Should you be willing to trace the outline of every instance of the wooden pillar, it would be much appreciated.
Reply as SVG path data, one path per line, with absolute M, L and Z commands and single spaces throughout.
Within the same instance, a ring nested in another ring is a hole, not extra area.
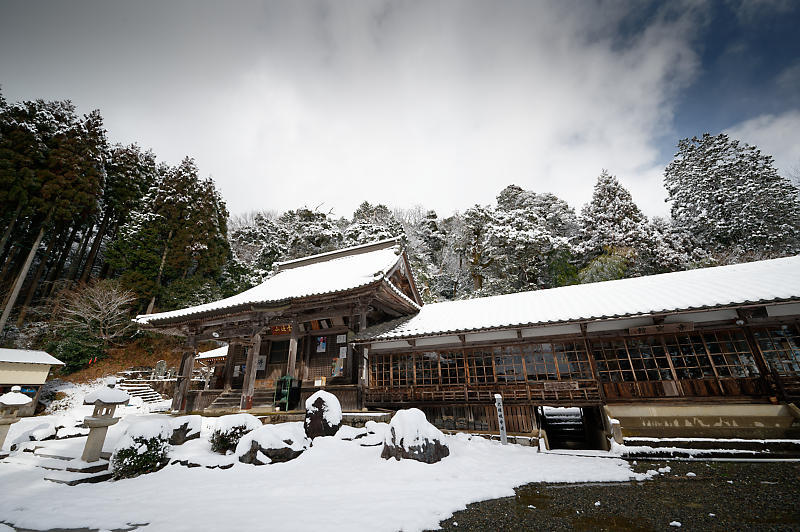
M 253 338 L 248 350 L 243 386 L 240 405 L 240 409 L 245 410 L 252 408 L 254 391 L 255 379 L 257 371 L 257 364 L 261 343 L 261 334 L 256 334 Z
M 360 356 L 356 367 L 359 374 L 359 383 L 362 387 L 368 385 L 368 379 L 369 349 L 366 345 L 362 347 L 361 356 Z M 363 334 L 363 332 L 367 327 L 367 321 L 366 317 L 367 311 L 367 307 L 362 307 L 359 311 L 359 334 Z M 355 357 L 356 353 L 354 348 L 352 356 Z M 353 328 L 351 324 L 351 330 Z
M 229 342 L 223 373 L 223 390 L 230 390 L 232 386 L 233 368 L 237 354 L 237 349 L 239 345 L 238 340 Z
M 286 375 L 296 378 L 296 363 L 299 331 L 298 330 L 299 325 L 296 323 L 291 323 L 291 334 L 289 344 L 287 371 Z
M 312 336 L 306 332 L 305 337 L 304 348 L 304 357 L 303 372 L 300 377 L 304 380 L 309 380 L 309 369 L 313 343 L 312 340 Z
M 190 385 L 196 352 L 196 340 L 193 334 L 187 338 L 187 345 L 182 357 L 179 374 L 177 377 L 172 406 L 172 410 L 179 411 L 184 409 L 186 397 Z

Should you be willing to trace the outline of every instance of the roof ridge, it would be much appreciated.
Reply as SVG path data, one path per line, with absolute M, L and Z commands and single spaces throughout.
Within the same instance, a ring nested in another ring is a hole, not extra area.
M 368 252 L 391 248 L 401 243 L 401 236 L 349 247 L 340 249 L 281 262 L 274 263 L 278 272 L 299 267 L 321 262 L 326 262 L 338 258 L 362 254 Z

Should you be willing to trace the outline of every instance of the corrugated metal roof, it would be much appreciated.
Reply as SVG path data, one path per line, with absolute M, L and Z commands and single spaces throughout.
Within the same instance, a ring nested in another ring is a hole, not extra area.
M 35 364 L 60 365 L 64 365 L 64 363 L 44 351 L 18 349 L 4 348 L 0 348 L 0 362 L 22 363 Z
M 800 256 L 648 276 L 473 299 L 424 305 L 418 314 L 390 330 L 372 335 L 366 334 L 366 338 L 377 340 L 498 328 L 591 320 L 719 307 L 731 305 L 800 299 Z
M 401 251 L 398 244 L 386 248 L 343 256 L 336 256 L 330 259 L 280 271 L 261 284 L 237 295 L 214 302 L 178 310 L 154 314 L 137 316 L 136 320 L 140 323 L 149 323 L 180 318 L 247 305 L 281 302 L 304 297 L 342 292 L 365 286 L 381 279 L 397 263 Z M 364 247 L 370 248 L 371 244 Z

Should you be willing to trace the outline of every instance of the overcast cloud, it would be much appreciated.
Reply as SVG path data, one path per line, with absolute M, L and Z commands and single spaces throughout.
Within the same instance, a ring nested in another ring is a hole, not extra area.
M 664 138 L 674 145 L 673 115 L 681 89 L 691 82 L 700 67 L 692 42 L 704 20 L 703 10 L 667 3 L 670 12 L 647 12 L 646 24 L 630 29 L 629 21 L 638 14 L 620 4 L 516 2 L 336 2 L 239 3 L 227 8 L 220 4 L 119 2 L 32 4 L 10 10 L 0 26 L 0 80 L 8 99 L 72 98 L 83 111 L 100 107 L 112 140 L 151 146 L 160 158 L 176 163 L 184 154 L 195 157 L 202 172 L 214 176 L 232 213 L 264 208 L 280 210 L 306 205 L 348 216 L 363 199 L 406 208 L 419 203 L 444 213 L 491 201 L 503 186 L 513 183 L 539 192 L 552 191 L 578 208 L 590 198 L 594 180 L 604 167 L 618 176 L 647 214 L 666 214 L 662 179 Z M 740 131 L 765 131 L 784 123 L 773 116 L 773 126 L 756 121 Z

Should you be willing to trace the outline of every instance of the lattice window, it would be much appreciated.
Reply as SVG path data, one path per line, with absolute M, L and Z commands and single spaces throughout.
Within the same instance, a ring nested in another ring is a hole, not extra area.
M 754 330 L 755 338 L 768 364 L 780 375 L 800 375 L 800 328 L 796 325 L 784 325 L 779 327 Z
M 414 356 L 416 385 L 430 385 L 439 384 L 438 361 L 439 356 L 436 351 L 416 353 Z
M 288 362 L 289 344 L 289 340 L 285 341 L 274 341 L 270 343 L 269 364 L 285 364 Z
M 698 335 L 664 335 L 664 341 L 669 355 L 672 361 L 678 379 L 700 379 L 704 377 L 714 377 L 714 372 L 709 358 L 702 343 L 702 338 Z
M 739 331 L 721 331 L 717 332 L 706 333 L 702 335 L 708 353 L 720 377 L 735 377 L 742 378 L 757 375 L 758 371 L 754 358 L 743 332 Z
M 588 357 L 582 344 L 573 343 L 552 344 L 556 362 L 556 367 L 561 380 L 592 379 L 592 375 L 590 363 Z
M 441 370 L 442 384 L 447 385 L 457 385 L 466 383 L 465 360 L 464 353 L 459 351 L 453 351 L 449 352 L 440 352 L 440 366 Z
M 527 344 L 522 347 L 525 359 L 528 380 L 532 381 L 549 380 L 558 380 L 558 374 L 552 344 Z
M 385 387 L 390 386 L 391 355 L 378 355 L 372 354 L 370 357 L 370 382 L 371 386 L 380 387 Z
M 519 347 L 515 347 L 494 348 L 495 364 L 495 370 L 498 382 L 522 382 L 526 379 L 523 367 L 522 353 Z
M 643 338 L 631 338 L 626 340 L 627 352 L 637 381 L 648 381 L 673 380 L 673 375 L 669 363 L 668 356 L 660 337 L 651 336 Z
M 486 350 L 474 350 L 467 352 L 467 356 L 469 376 L 470 383 L 495 383 L 493 363 L 493 352 Z
M 413 369 L 412 364 L 413 362 L 411 353 L 403 353 L 401 354 L 396 354 L 392 356 L 392 386 L 400 386 L 404 387 L 413 384 Z

